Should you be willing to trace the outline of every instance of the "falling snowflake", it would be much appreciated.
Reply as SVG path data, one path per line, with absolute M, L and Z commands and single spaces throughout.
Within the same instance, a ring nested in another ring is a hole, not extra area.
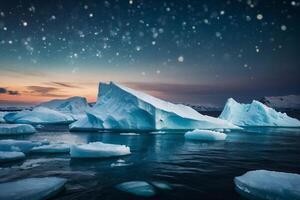
M 184 57 L 183 56 L 179 56 L 178 58 L 178 62 L 183 62 L 184 61 Z
M 256 18 L 259 20 L 262 20 L 263 19 L 263 15 L 261 14 L 257 14 Z

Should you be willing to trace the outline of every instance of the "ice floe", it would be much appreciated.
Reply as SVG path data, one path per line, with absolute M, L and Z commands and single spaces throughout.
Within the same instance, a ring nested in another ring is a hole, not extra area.
M 116 188 L 121 191 L 129 193 L 137 196 L 146 197 L 150 197 L 155 195 L 156 193 L 155 188 L 151 185 L 148 183 L 144 181 L 128 181 L 130 182 L 125 182 L 117 185 Z
M 28 124 L 0 124 L 0 135 L 19 135 L 28 134 L 32 134 L 36 132 L 36 129 L 32 126 Z
M 272 171 L 262 170 L 256 170 L 254 171 L 250 171 L 241 176 L 235 177 L 234 182 L 236 186 L 237 191 L 243 196 L 249 199 L 255 199 L 278 200 L 300 200 L 300 175 L 298 174 L 289 173 Z
M 93 142 L 91 143 L 86 144 L 72 145 L 71 148 L 70 153 L 72 158 L 102 158 L 120 156 L 128 155 L 132 152 L 130 152 L 130 148 L 124 145 L 108 144 L 100 142 Z
M 70 144 L 62 143 L 52 143 L 54 144 L 43 145 L 35 147 L 32 148 L 30 152 L 37 153 L 69 153 L 70 151 L 70 146 L 71 146 Z
M 21 152 L 12 152 L 4 151 L 0 151 L 0 162 L 7 162 L 21 160 L 25 158 L 25 154 Z
M 60 191 L 62 190 L 67 180 L 62 178 L 54 177 L 46 177 L 42 178 L 29 178 L 0 184 L 0 199 L 7 200 L 39 200 L 46 199 L 50 198 L 54 196 Z
M 195 140 L 212 141 L 225 140 L 227 136 L 226 134 L 220 132 L 208 130 L 201 130 L 197 129 L 195 130 L 186 132 L 184 136 L 185 136 L 186 139 Z

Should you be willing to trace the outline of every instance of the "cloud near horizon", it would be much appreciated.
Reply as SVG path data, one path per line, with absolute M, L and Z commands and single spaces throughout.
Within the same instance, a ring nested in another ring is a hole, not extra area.
M 26 88 L 30 91 L 26 91 L 26 93 L 29 93 L 36 96 L 53 97 L 67 97 L 68 95 L 59 94 L 60 90 L 59 88 L 55 87 L 38 86 L 27 86 Z
M 0 87 L 0 94 L 15 95 L 20 95 L 19 91 L 9 90 L 3 87 Z

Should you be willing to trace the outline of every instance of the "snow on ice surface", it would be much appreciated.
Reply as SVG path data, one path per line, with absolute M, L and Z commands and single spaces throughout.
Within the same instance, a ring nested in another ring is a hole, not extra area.
M 25 153 L 29 152 L 32 148 L 36 146 L 40 146 L 42 143 L 37 142 L 33 142 L 25 140 L 18 140 L 9 139 L 5 140 L 0 140 L 0 151 L 16 151 Z
M 77 121 L 70 125 L 70 130 L 79 130 L 86 129 L 90 130 L 99 129 L 112 129 L 143 130 L 179 129 L 186 129 L 201 128 L 205 129 L 218 128 L 238 128 L 238 127 L 224 120 L 203 115 L 199 113 L 195 110 L 187 106 L 179 104 L 175 104 L 161 100 L 146 94 L 111 82 L 110 84 L 100 83 L 99 86 L 98 100 L 96 104 L 91 110 L 87 112 L 86 117 Z
M 239 177 L 235 177 L 234 181 L 236 186 L 237 191 L 242 195 L 250 199 L 283 200 L 288 200 L 286 199 L 295 200 L 300 200 L 300 175 L 298 174 L 280 172 L 263 170 L 257 170 L 255 171 L 250 171 Z
M 154 196 L 156 193 L 154 187 L 148 183 L 143 181 L 131 181 L 129 182 L 125 182 L 117 185 L 116 188 L 121 191 L 129 193 L 137 196 L 148 197 Z
M 70 144 L 62 143 L 55 143 L 53 144 L 43 145 L 35 147 L 34 146 L 31 150 L 31 152 L 36 153 L 69 153 L 70 151 L 70 146 L 71 146 Z
M 0 184 L 0 199 L 11 200 L 38 200 L 47 199 L 54 196 L 60 191 L 62 190 L 67 180 L 62 178 L 54 177 L 46 177 L 42 178 L 31 178 L 23 179 L 11 182 L 3 183 Z
M 186 132 L 184 136 L 185 136 L 186 139 L 196 140 L 211 141 L 225 140 L 227 136 L 226 134 L 220 132 L 207 130 L 201 130 L 197 129 L 195 130 Z
M 36 132 L 36 130 L 33 126 L 26 124 L 0 124 L 0 135 L 14 135 L 31 134 Z
M 270 107 L 277 109 L 300 109 L 300 95 L 288 95 L 286 96 L 273 96 L 265 97 L 261 100 L 262 102 Z
M 136 133 L 120 133 L 120 135 L 127 136 L 137 136 L 141 134 Z
M 21 152 L 12 152 L 4 151 L 0 151 L 0 162 L 6 162 L 20 160 L 25 158 L 25 154 Z
M 254 100 L 251 104 L 241 104 L 235 101 L 234 99 L 230 98 L 227 102 L 219 118 L 222 119 L 227 120 L 238 126 L 267 126 L 290 127 L 300 127 L 300 121 L 296 119 L 292 118 L 288 116 L 284 113 L 279 112 L 259 102 Z
M 32 110 L 33 111 L 26 110 L 15 113 L 10 113 L 4 116 L 4 118 L 7 122 L 14 123 L 39 124 L 56 123 L 66 123 L 73 122 L 74 118 L 69 115 L 60 112 L 55 110 L 44 107 L 37 107 Z
M 105 158 L 109 157 L 122 156 L 131 154 L 130 149 L 130 148 L 124 145 L 108 144 L 100 142 L 91 142 L 93 143 L 75 145 L 71 146 L 71 148 L 70 153 L 72 158 Z

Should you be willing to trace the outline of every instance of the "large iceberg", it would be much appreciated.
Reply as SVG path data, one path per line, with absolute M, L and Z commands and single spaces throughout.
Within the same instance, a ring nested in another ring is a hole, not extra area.
M 186 132 L 184 136 L 185 136 L 186 139 L 195 140 L 210 141 L 214 141 L 225 140 L 227 136 L 226 134 L 220 132 L 208 130 L 201 130 L 197 129 L 195 130 Z
M 222 119 L 227 120 L 238 126 L 267 126 L 290 127 L 300 127 L 300 121 L 296 119 L 290 117 L 285 113 L 278 112 L 272 108 L 268 107 L 262 103 L 254 100 L 251 104 L 241 104 L 235 101 L 234 99 L 230 98 L 227 102 L 219 118 Z
M 70 125 L 70 130 L 122 129 L 133 130 L 131 129 L 148 130 L 173 129 L 191 129 L 200 128 L 204 129 L 223 128 L 239 128 L 227 121 L 203 115 L 199 113 L 195 110 L 185 105 L 170 103 L 143 93 L 115 83 L 110 82 L 109 84 L 101 83 L 99 85 L 98 101 L 91 110 L 87 112 L 86 117 L 75 122 Z
M 73 97 L 68 99 L 56 100 L 52 100 L 48 102 L 43 103 L 35 107 L 32 111 L 28 110 L 21 111 L 16 113 L 9 113 L 4 116 L 5 121 L 12 123 L 16 123 L 39 124 L 47 124 L 70 123 L 85 116 L 85 112 L 89 107 L 85 98 L 81 97 Z
M 0 124 L 0 135 L 16 135 L 27 134 L 31 134 L 36 132 L 36 130 L 32 125 L 26 124 Z
M 72 158 L 105 158 L 118 156 L 122 156 L 131 154 L 130 149 L 130 148 L 124 145 L 108 144 L 100 142 L 91 142 L 93 143 L 74 145 L 72 146 L 70 152 Z
M 0 199 L 7 200 L 37 200 L 48 199 L 54 197 L 58 192 L 62 190 L 64 186 L 67 181 L 66 179 L 55 177 L 45 177 L 43 178 L 31 178 L 23 179 L 11 182 L 3 183 L 0 184 Z
M 278 200 L 300 200 L 300 175 L 296 174 L 280 172 L 263 170 L 257 170 L 255 171 L 250 171 L 239 177 L 235 177 L 234 181 L 236 186 L 237 191 L 242 195 L 249 199 L 255 199 Z

